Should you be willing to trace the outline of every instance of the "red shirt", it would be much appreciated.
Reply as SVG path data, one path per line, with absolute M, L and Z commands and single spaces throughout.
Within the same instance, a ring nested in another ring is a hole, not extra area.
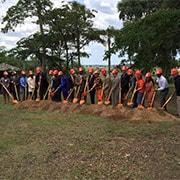
M 138 79 L 136 82 L 137 88 L 135 89 L 140 89 L 138 92 L 144 93 L 145 89 L 145 83 L 144 79 Z

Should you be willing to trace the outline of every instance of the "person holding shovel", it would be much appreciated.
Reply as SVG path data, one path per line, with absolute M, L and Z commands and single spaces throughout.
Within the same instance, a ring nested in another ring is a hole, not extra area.
M 152 99 L 155 92 L 155 83 L 152 77 L 152 75 L 149 71 L 147 74 L 146 72 L 145 79 L 145 85 L 146 99 L 147 105 L 149 109 L 151 106 Z
M 35 84 L 36 88 L 35 86 L 35 100 L 40 101 L 38 100 L 43 100 L 46 93 L 49 85 L 48 81 L 47 74 L 42 71 L 41 67 L 37 67 L 36 69 Z M 49 98 L 48 97 L 48 95 L 46 95 L 45 99 Z
M 163 72 L 161 68 L 158 68 L 156 71 L 157 78 L 156 83 L 158 84 L 158 88 L 157 90 L 159 93 L 160 102 L 160 106 L 163 107 L 164 103 L 165 105 L 166 100 L 169 90 L 167 79 L 163 76 Z M 164 107 L 165 111 L 167 111 L 167 107 L 166 106 Z
M 70 90 L 69 93 L 72 93 L 68 95 L 69 97 L 67 101 L 72 102 L 74 98 L 75 92 L 75 85 L 76 73 L 74 69 L 70 69 L 69 74 L 69 86 Z
M 121 72 L 122 70 L 121 81 L 121 102 L 123 105 L 126 96 L 129 90 L 130 77 L 127 73 L 127 69 L 129 69 L 124 65 L 123 67 L 122 65 Z
M 10 78 L 11 83 L 10 88 L 11 86 L 11 92 L 15 101 L 19 101 L 19 78 L 16 71 L 14 71 L 13 70 L 12 75 Z
M 8 93 L 7 90 L 10 90 L 10 78 L 7 76 L 9 75 L 7 71 L 5 71 L 3 72 L 3 76 L 0 80 L 0 83 L 4 85 L 4 87 L 2 87 L 2 92 L 5 105 L 6 104 L 10 102 L 10 98 Z
M 57 74 L 59 74 L 59 71 L 58 70 L 54 70 L 53 73 L 54 78 L 53 78 L 52 82 L 51 93 L 50 92 L 51 96 L 51 100 L 54 102 L 60 102 L 61 100 L 61 88 L 60 90 L 61 82 L 61 76 Z
M 32 71 L 30 70 L 29 72 L 27 81 L 28 85 L 28 98 L 32 100 L 33 100 L 34 93 L 35 89 L 35 77 Z
M 88 69 L 88 74 L 89 72 L 88 79 L 88 83 L 89 89 L 92 89 L 89 94 L 90 94 L 90 96 L 91 104 L 95 104 L 95 95 L 96 91 L 94 87 L 93 89 L 95 78 L 95 74 L 92 73 L 94 73 L 94 69 L 91 67 L 89 68 Z
M 177 111 L 177 114 L 179 118 L 180 116 L 180 76 L 177 68 L 173 68 L 171 71 L 171 75 L 173 76 L 174 80 L 175 89 L 176 95 Z
M 112 84 L 111 77 L 107 75 L 107 71 L 104 67 L 103 69 L 102 67 L 101 72 L 102 77 L 101 77 L 103 84 L 103 91 L 102 95 L 103 95 L 102 99 L 105 99 L 103 100 L 107 99 L 108 96 L 110 92 Z
M 59 74 L 57 75 L 59 75 L 61 80 L 60 85 L 61 87 L 60 88 L 62 92 L 63 96 L 63 99 L 66 100 L 68 96 L 68 92 L 70 91 L 70 84 L 68 75 L 64 72 L 66 71 L 59 71 Z
M 136 82 L 136 107 L 138 107 L 142 106 L 144 102 L 143 101 L 143 96 L 145 92 L 145 82 L 143 78 L 142 74 L 140 70 L 138 70 L 135 72 Z
M 86 92 L 85 88 L 87 81 L 86 75 L 85 75 L 82 67 L 79 67 L 78 72 L 78 74 L 75 79 L 76 92 L 76 96 L 73 101 L 75 102 L 73 103 L 77 103 L 82 99 L 84 99 L 86 102 L 86 95 L 85 90 Z
M 96 97 L 98 101 L 98 104 L 102 102 L 103 98 L 102 100 L 102 81 L 100 77 L 100 73 L 99 70 L 96 70 L 94 73 L 94 77 L 95 77 L 94 81 L 94 85 L 93 86 L 95 87 Z
M 27 98 L 27 86 L 28 88 L 27 79 L 26 73 L 23 69 L 21 72 L 21 76 L 19 80 L 20 88 L 20 100 L 21 102 L 26 100 Z
M 113 75 L 112 79 L 112 83 L 111 92 L 112 92 L 111 96 L 112 102 L 112 106 L 115 107 L 119 102 L 119 94 L 120 88 L 119 90 L 120 85 L 119 87 L 120 83 L 120 80 L 118 76 L 118 70 L 116 69 L 115 68 L 112 72 L 112 77 Z

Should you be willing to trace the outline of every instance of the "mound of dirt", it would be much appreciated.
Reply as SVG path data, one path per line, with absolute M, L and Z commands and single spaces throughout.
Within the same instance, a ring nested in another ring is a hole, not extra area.
M 55 103 L 51 101 L 42 101 L 38 102 L 34 101 L 26 101 L 16 105 L 16 108 L 27 109 L 36 109 L 45 110 L 49 112 L 57 111 L 62 113 L 76 113 L 92 115 L 98 115 L 98 116 L 110 119 L 117 120 L 141 121 L 147 122 L 151 122 L 172 121 L 176 121 L 177 119 L 176 117 L 162 110 L 154 109 L 149 110 L 147 109 L 132 109 L 125 107 L 121 107 L 112 108 L 111 106 L 97 105 L 84 105 L 82 106 L 78 104 L 71 104 Z

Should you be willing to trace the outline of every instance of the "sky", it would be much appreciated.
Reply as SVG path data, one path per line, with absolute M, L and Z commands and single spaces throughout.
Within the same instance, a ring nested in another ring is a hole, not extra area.
M 121 0 L 76 0 L 79 2 L 86 5 L 87 8 L 96 10 L 97 11 L 96 16 L 94 20 L 94 25 L 96 28 L 105 29 L 110 26 L 114 26 L 116 28 L 122 28 L 122 23 L 119 19 L 117 9 L 117 3 Z M 30 35 L 37 31 L 38 27 L 35 24 L 31 23 L 32 19 L 27 19 L 29 20 L 26 20 L 25 24 L 19 25 L 18 26 L 15 30 L 15 32 L 9 32 L 6 34 L 0 33 L 0 46 L 4 46 L 8 49 L 12 48 L 16 46 L 16 42 L 22 38 Z M 89 58 L 82 59 L 82 64 L 95 65 L 99 64 L 106 65 L 107 65 L 107 62 L 103 60 L 104 51 L 106 47 L 100 44 L 92 42 L 86 49 L 90 56 Z M 0 0 L 0 28 L 2 28 L 2 17 L 5 16 L 7 9 L 13 5 L 16 4 L 17 0 L 6 0 L 6 2 L 2 4 Z M 118 64 L 120 63 L 120 59 L 117 55 L 113 55 L 112 58 L 112 64 Z M 53 4 L 54 2 L 54 7 L 59 7 L 61 3 L 61 0 L 52 0 Z M 70 1 L 68 0 L 63 0 L 66 1 Z

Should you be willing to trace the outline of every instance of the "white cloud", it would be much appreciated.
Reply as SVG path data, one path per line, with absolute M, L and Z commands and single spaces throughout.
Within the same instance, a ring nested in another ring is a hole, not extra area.
M 107 28 L 109 26 L 113 26 L 117 28 L 121 28 L 122 27 L 122 23 L 119 19 L 119 17 L 117 9 L 117 3 L 120 1 L 118 0 L 84 0 L 84 4 L 88 7 L 87 8 L 93 9 L 98 11 L 97 15 L 96 16 L 95 21 L 94 23 L 96 27 L 103 29 Z

